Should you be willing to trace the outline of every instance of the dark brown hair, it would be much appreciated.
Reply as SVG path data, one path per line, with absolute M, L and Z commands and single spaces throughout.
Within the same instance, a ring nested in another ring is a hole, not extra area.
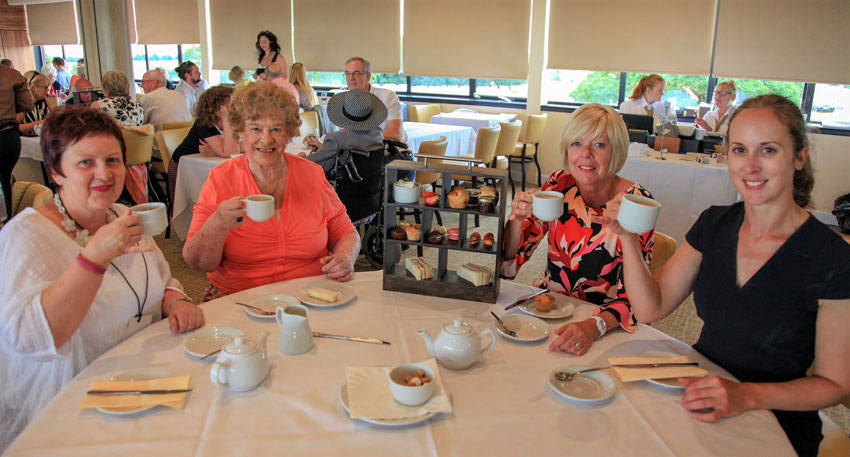
M 106 112 L 80 106 L 66 105 L 62 107 L 52 109 L 44 120 L 40 140 L 45 165 L 51 170 L 62 176 L 65 176 L 61 168 L 61 157 L 69 147 L 87 137 L 103 135 L 114 137 L 119 143 L 122 154 L 122 161 L 126 161 L 126 149 L 121 128 L 112 116 Z
M 748 99 L 734 112 L 729 122 L 729 133 L 733 123 L 741 112 L 751 109 L 757 109 L 762 108 L 771 110 L 780 122 L 787 130 L 789 135 L 792 139 L 794 154 L 797 159 L 801 158 L 801 151 L 809 145 L 805 123 L 803 116 L 797 105 L 781 95 L 773 94 L 767 94 Z M 811 151 L 802 169 L 795 171 L 793 179 L 793 197 L 796 204 L 804 208 L 809 204 L 814 183 L 813 169 L 810 158 Z
M 218 120 L 217 113 L 221 106 L 229 103 L 234 90 L 233 88 L 219 85 L 211 88 L 201 94 L 198 100 L 195 110 L 195 115 L 197 122 L 206 127 L 213 128 Z

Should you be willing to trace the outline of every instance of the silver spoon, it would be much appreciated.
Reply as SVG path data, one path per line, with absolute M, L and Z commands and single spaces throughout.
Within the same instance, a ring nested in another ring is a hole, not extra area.
M 601 370 L 610 367 L 597 367 L 593 368 L 589 368 L 576 371 L 570 373 L 562 372 L 558 372 L 554 374 L 555 378 L 561 381 L 568 382 L 570 381 L 580 374 L 588 372 L 593 371 Z
M 492 316 L 493 314 L 493 316 L 501 326 L 505 332 L 505 333 L 509 335 L 509 336 L 516 337 L 517 333 L 514 331 L 508 329 L 504 323 L 496 314 L 491 311 L 490 312 Z

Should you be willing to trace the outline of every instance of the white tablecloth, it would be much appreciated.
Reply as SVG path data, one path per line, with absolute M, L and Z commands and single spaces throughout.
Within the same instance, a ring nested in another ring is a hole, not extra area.
M 625 165 L 618 175 L 638 183 L 647 188 L 662 205 L 657 224 L 655 229 L 676 239 L 678 245 L 682 244 L 685 235 L 701 213 L 711 205 L 728 205 L 738 201 L 738 194 L 731 181 L 726 164 L 717 164 L 713 158 L 710 164 L 700 164 L 695 161 L 696 156 L 709 157 L 704 154 L 693 153 L 685 154 L 665 154 L 666 161 L 657 159 L 658 153 L 652 150 L 652 156 L 647 158 L 629 157 Z
M 582 357 L 547 351 L 548 341 L 521 345 L 499 337 L 494 348 L 469 369 L 459 372 L 440 367 L 443 381 L 451 393 L 454 413 L 436 416 L 426 423 L 399 429 L 375 427 L 349 418 L 338 401 L 346 366 L 385 366 L 428 359 L 429 355 L 416 329 L 425 329 L 435 336 L 448 321 L 461 317 L 480 331 L 494 324 L 488 310 L 500 310 L 530 288 L 504 281 L 498 305 L 381 291 L 381 272 L 357 273 L 351 283 L 359 295 L 355 302 L 331 309 L 310 308 L 310 324 L 313 331 L 380 338 L 392 342 L 391 347 L 318 338 L 309 353 L 290 357 L 279 350 L 279 328 L 275 321 L 250 318 L 235 302 L 270 293 L 290 294 L 318 279 L 308 278 L 265 286 L 203 304 L 207 325 L 238 327 L 254 340 L 262 330 L 270 332 L 267 347 L 271 365 L 270 375 L 257 389 L 242 394 L 223 390 L 210 383 L 209 372 L 213 360 L 201 361 L 186 355 L 181 347 L 187 335 L 172 335 L 165 320 L 145 329 L 91 363 L 55 397 L 8 450 L 8 455 L 114 456 L 172 456 L 295 455 L 420 456 L 537 455 L 740 456 L 755 455 L 790 456 L 794 453 L 773 415 L 767 411 L 752 411 L 711 424 L 693 420 L 680 405 L 681 392 L 662 389 L 643 382 L 624 384 L 615 381 L 618 390 L 609 402 L 592 407 L 563 401 L 547 386 L 547 374 L 556 367 L 575 364 L 602 365 L 609 356 L 631 355 L 656 349 L 690 355 L 713 373 L 725 373 L 687 345 L 640 323 L 635 334 L 613 331 L 600 340 Z M 140 367 L 161 367 L 178 375 L 191 374 L 193 390 L 183 411 L 160 407 L 134 416 L 112 417 L 93 410 L 76 410 L 91 382 Z M 579 320 L 590 316 L 593 306 L 580 304 L 575 315 Z M 564 321 L 549 321 L 551 330 Z
M 468 126 L 474 129 L 477 135 L 478 130 L 483 127 L 489 128 L 497 126 L 503 122 L 511 122 L 518 117 L 516 114 L 509 114 L 505 113 L 497 114 L 492 114 L 463 111 L 456 111 L 454 112 L 442 113 L 435 115 L 431 118 L 431 123 L 438 124 L 451 125 Z
M 469 154 L 474 148 L 475 143 L 477 136 L 473 128 L 461 126 L 439 125 L 426 123 L 410 122 L 404 122 L 403 125 L 408 137 L 408 146 L 414 153 L 418 153 L 419 145 L 424 141 L 438 140 L 441 136 L 445 136 L 448 141 L 446 156 L 456 156 Z

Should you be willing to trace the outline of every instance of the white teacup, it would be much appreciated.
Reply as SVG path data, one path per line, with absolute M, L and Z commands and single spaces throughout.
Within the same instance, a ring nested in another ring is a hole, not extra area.
M 151 202 L 134 206 L 131 209 L 133 214 L 137 216 L 138 220 L 138 225 L 143 228 L 142 236 L 155 236 L 160 234 L 166 229 L 168 224 L 166 206 L 163 202 Z
M 553 221 L 559 219 L 563 213 L 564 205 L 564 194 L 553 191 L 541 191 L 533 194 L 533 213 L 540 221 Z
M 257 194 L 246 197 L 244 200 L 246 208 L 246 213 L 249 218 L 256 222 L 264 222 L 273 216 L 274 212 L 274 196 L 263 194 Z
M 655 227 L 656 221 L 662 205 L 657 201 L 647 197 L 631 194 L 627 194 L 622 198 L 617 219 L 620 225 L 626 230 L 633 233 L 640 234 L 646 233 Z
M 695 128 L 694 131 L 694 138 L 697 140 L 703 140 L 707 131 L 705 129 L 701 128 Z

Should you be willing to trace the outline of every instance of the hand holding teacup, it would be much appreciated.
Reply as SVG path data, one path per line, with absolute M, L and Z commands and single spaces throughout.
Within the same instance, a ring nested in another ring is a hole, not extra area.
M 215 210 L 213 216 L 221 228 L 227 230 L 231 230 L 241 226 L 244 222 L 245 210 L 243 204 L 243 196 L 236 196 L 226 200 L 222 201 Z
M 607 203 L 602 216 L 591 216 L 591 221 L 605 225 L 613 232 L 620 237 L 630 237 L 648 232 L 654 228 L 661 207 L 660 203 L 651 198 L 632 194 L 621 193 Z
M 81 254 L 92 263 L 104 268 L 115 258 L 129 252 L 141 252 L 154 250 L 155 246 L 151 245 L 139 246 L 142 236 L 143 229 L 138 224 L 138 217 L 130 212 L 97 229 Z
M 537 191 L 536 189 L 532 189 L 527 192 L 520 192 L 515 195 L 511 203 L 511 212 L 508 216 L 508 220 L 523 222 L 528 216 L 532 214 L 533 202 L 533 196 Z

